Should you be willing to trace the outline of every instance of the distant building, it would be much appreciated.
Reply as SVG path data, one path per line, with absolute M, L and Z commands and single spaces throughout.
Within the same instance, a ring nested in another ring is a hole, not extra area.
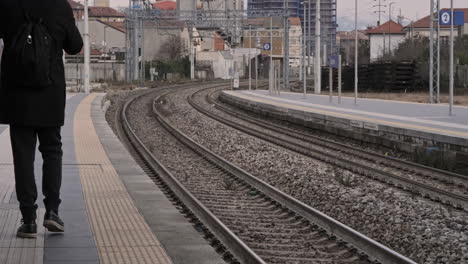
M 88 14 L 90 19 L 98 19 L 102 21 L 109 22 L 125 22 L 125 14 L 122 13 L 110 7 L 106 6 L 88 6 Z M 72 0 L 68 0 L 73 12 L 75 20 L 84 20 L 84 6 L 77 2 Z
M 68 0 L 69 3 L 72 9 L 75 20 L 80 20 L 84 18 L 84 6 L 81 4 L 77 2 L 70 0 Z
M 412 23 L 404 28 L 403 31 L 407 37 L 430 37 L 430 15 L 423 18 Z M 465 24 L 462 26 L 458 26 L 455 31 L 455 36 L 464 35 L 468 35 L 468 8 L 454 8 L 455 11 L 464 11 L 464 20 Z M 450 26 L 441 26 L 440 31 L 441 43 L 448 43 L 450 34 Z M 442 9 L 445 10 L 450 10 L 448 9 Z
M 125 52 L 125 28 L 121 22 L 106 22 L 101 20 L 95 19 L 89 19 L 89 27 L 90 47 L 100 51 L 103 53 L 121 53 Z M 76 22 L 79 30 L 83 33 L 84 24 L 84 20 L 80 20 Z
M 270 18 L 259 18 L 257 19 L 249 19 L 244 22 L 244 33 L 243 37 L 244 41 L 244 48 L 260 48 L 263 55 L 271 55 L 275 58 L 283 58 L 285 53 L 283 39 L 284 32 L 283 19 L 281 18 L 273 18 L 273 30 L 270 29 Z M 302 32 L 300 19 L 297 17 L 291 17 L 289 20 L 290 27 L 289 28 L 289 52 L 290 60 L 293 66 L 297 66 L 302 52 L 301 38 Z M 263 48 L 266 43 L 272 44 L 272 50 L 264 50 Z M 271 43 L 270 35 L 273 31 L 273 42 Z M 252 31 L 249 30 L 252 26 Z
M 124 22 L 125 20 L 125 14 L 122 13 L 110 7 L 89 7 L 89 17 L 92 18 L 107 22 Z
M 321 0 L 321 28 L 322 42 L 321 46 L 327 44 L 327 52 L 326 56 L 336 53 L 336 43 L 337 21 L 336 16 L 337 4 L 337 0 Z M 248 10 L 271 11 L 280 11 L 285 9 L 284 1 L 280 0 L 248 0 Z M 304 26 L 304 9 L 299 0 L 288 0 L 288 5 L 289 15 L 292 17 L 300 17 L 303 30 L 309 31 L 309 22 Z M 311 19 L 311 29 L 312 38 L 308 40 L 312 48 L 313 53 L 315 49 L 315 42 L 314 38 L 315 30 L 316 1 L 311 1 L 311 11 L 309 15 L 309 8 L 307 8 L 307 14 Z
M 177 8 L 177 4 L 175 1 L 167 0 L 165 1 L 157 1 L 152 4 L 152 8 L 154 9 L 161 10 L 176 10 Z
M 354 63 L 355 59 L 355 31 L 338 31 L 337 34 L 337 45 L 340 51 L 343 56 L 342 60 L 344 65 L 350 65 Z M 358 30 L 358 41 L 360 46 L 368 46 L 369 37 L 364 30 Z
M 110 6 L 109 3 L 111 1 L 107 0 L 95 0 L 95 2 L 94 6 L 101 7 L 108 7 Z
M 398 47 L 400 43 L 404 41 L 406 37 L 406 33 L 403 32 L 403 25 L 400 24 L 391 20 L 383 24 L 367 31 L 367 35 L 369 36 L 370 56 L 370 61 L 374 62 L 386 54 L 393 53 Z

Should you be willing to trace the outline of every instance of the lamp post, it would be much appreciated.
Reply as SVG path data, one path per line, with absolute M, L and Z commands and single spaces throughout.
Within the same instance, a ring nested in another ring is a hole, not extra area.
M 249 90 L 251 90 L 251 76 L 252 78 L 251 73 L 251 52 L 250 52 L 252 44 L 252 29 L 250 24 L 249 26 L 249 53 L 248 51 L 249 61 L 248 65 L 249 71 Z
M 310 56 L 312 52 L 311 47 L 311 38 L 312 34 L 311 29 L 311 0 L 308 0 L 308 4 L 309 8 L 308 13 L 308 35 L 307 39 L 308 45 L 307 49 L 308 59 L 308 66 L 307 73 L 310 74 L 311 60 L 311 56 Z
M 306 96 L 307 80 L 307 73 L 306 60 L 307 46 L 308 48 L 307 41 L 307 30 L 306 26 L 308 21 L 306 13 L 306 3 L 308 3 L 304 0 L 304 1 L 300 3 L 303 5 L 303 9 L 304 14 L 302 15 L 304 16 L 303 23 L 304 26 L 303 31 L 303 35 L 302 60 L 302 69 L 301 69 L 303 84 L 303 90 L 304 96 Z M 310 0 L 309 1 L 309 10 L 310 8 Z
M 90 55 L 89 34 L 89 25 L 88 4 L 88 0 L 85 0 L 84 3 L 84 56 L 84 80 L 83 85 L 84 83 L 84 89 L 85 93 L 89 93 L 90 91 Z
M 391 34 L 390 30 L 391 30 L 390 24 L 392 20 L 392 5 L 396 3 L 395 2 L 391 2 L 389 5 L 389 26 L 388 24 L 389 31 L 388 29 L 389 39 L 388 45 L 389 49 L 389 55 L 393 54 L 392 53 L 391 38 Z
M 453 0 L 451 0 L 451 12 L 450 37 L 450 68 L 449 95 L 450 99 L 449 100 L 449 115 L 452 116 L 453 114 L 453 105 L 454 101 L 453 97 L 454 89 L 454 18 L 454 13 Z
M 256 33 L 256 45 L 255 62 L 255 86 L 257 91 L 258 89 L 258 58 L 259 54 L 257 54 L 258 49 L 262 48 L 261 47 L 260 43 L 260 39 L 258 37 Z M 260 53 L 261 54 L 262 54 L 261 50 Z
M 358 10 L 358 0 L 355 0 L 355 88 L 354 104 L 357 105 L 358 89 L 358 32 L 357 28 Z
M 107 62 L 107 44 L 106 33 L 106 29 L 110 27 L 107 25 L 105 25 L 104 28 L 104 44 L 103 42 L 104 50 L 104 55 L 106 59 Z M 107 64 L 105 61 L 104 66 L 104 77 L 103 75 L 104 82 L 107 78 Z
M 321 91 L 321 15 L 321 7 L 320 0 L 316 0 L 316 10 L 315 41 L 315 93 L 320 95 Z

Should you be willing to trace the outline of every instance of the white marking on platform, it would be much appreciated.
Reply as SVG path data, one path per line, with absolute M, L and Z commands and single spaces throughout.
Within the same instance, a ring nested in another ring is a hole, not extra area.
M 468 125 L 462 125 L 443 122 L 435 121 L 431 121 L 429 122 L 425 120 L 421 120 L 417 118 L 399 116 L 387 114 L 367 112 L 367 111 L 348 109 L 322 105 L 310 103 L 306 103 L 295 100 L 291 100 L 282 98 L 278 98 L 251 92 L 243 92 L 246 94 L 256 97 L 267 99 L 271 101 L 280 101 L 295 105 L 299 105 L 307 107 L 312 107 L 325 109 L 340 112 L 345 112 L 371 116 L 392 119 L 403 121 L 415 122 L 415 123 L 436 125 L 438 126 L 456 128 L 461 129 L 468 130 Z

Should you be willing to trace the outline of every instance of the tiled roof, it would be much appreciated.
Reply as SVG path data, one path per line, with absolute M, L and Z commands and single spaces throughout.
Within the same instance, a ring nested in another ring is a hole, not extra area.
M 413 27 L 418 28 L 429 28 L 430 26 L 430 16 L 427 16 L 413 23 Z M 464 19 L 465 23 L 468 23 L 468 8 L 454 8 L 455 11 L 464 11 Z M 446 9 L 441 9 L 445 11 L 450 10 L 451 9 L 444 8 Z M 440 26 L 443 27 L 451 27 L 449 26 Z M 407 27 L 409 27 L 408 25 Z
M 395 22 L 392 20 L 389 21 L 375 28 L 371 29 L 367 31 L 367 34 L 403 34 L 402 29 L 403 31 L 404 26 L 400 24 Z
M 84 6 L 81 4 L 72 0 L 68 0 L 68 2 L 72 8 L 73 9 L 84 9 Z
M 337 39 L 340 40 L 355 40 L 355 32 L 354 30 L 352 31 L 338 31 L 337 34 Z M 368 36 L 366 35 L 367 31 L 362 30 L 358 30 L 358 40 L 368 40 Z
M 102 23 L 108 25 L 108 26 L 113 28 L 124 33 L 126 32 L 125 23 L 126 22 L 107 22 L 99 20 Z
M 90 55 L 93 56 L 98 56 L 102 55 L 102 52 L 97 49 L 93 48 L 90 48 Z M 81 55 L 84 55 L 84 49 L 83 47 L 79 54 L 79 55 L 83 56 Z
M 164 10 L 176 10 L 177 6 L 177 3 L 174 1 L 160 1 L 153 3 L 153 9 Z
M 301 25 L 301 21 L 299 17 L 290 17 L 289 20 L 290 24 L 293 25 Z
M 89 16 L 92 17 L 124 17 L 126 16 L 122 13 L 110 7 L 89 7 Z

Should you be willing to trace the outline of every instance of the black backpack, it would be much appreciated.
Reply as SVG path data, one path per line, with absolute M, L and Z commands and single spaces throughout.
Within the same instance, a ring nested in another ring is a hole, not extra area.
M 44 22 L 43 18 L 31 19 L 28 13 L 23 6 L 22 1 L 19 1 L 21 7 L 26 21 L 13 37 L 9 46 L 10 48 L 7 52 L 8 56 L 9 80 L 9 85 L 20 88 L 41 89 L 48 87 L 52 84 L 51 74 L 52 54 L 52 38 Z

